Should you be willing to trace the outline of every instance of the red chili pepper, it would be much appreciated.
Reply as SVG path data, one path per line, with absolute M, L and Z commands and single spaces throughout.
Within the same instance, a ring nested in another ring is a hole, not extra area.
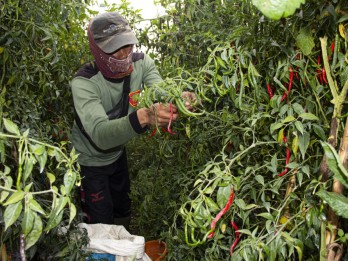
M 282 101 L 289 95 L 292 88 L 293 83 L 294 73 L 292 67 L 289 67 L 289 78 L 288 91 L 284 91 L 284 93 L 281 100 Z
M 213 220 L 211 224 L 211 228 L 212 230 L 210 234 L 209 233 L 208 238 L 212 238 L 213 237 L 216 224 L 219 220 L 229 209 L 233 202 L 234 198 L 234 190 L 232 187 L 231 192 L 229 198 L 225 206 L 217 215 Z
M 332 55 L 334 53 L 335 45 L 335 41 L 333 41 L 330 48 L 331 50 Z M 328 61 L 330 61 L 331 60 L 331 56 L 328 56 Z
M 323 82 L 323 76 L 321 68 L 321 57 L 322 56 L 318 55 L 317 62 L 319 68 L 317 70 L 317 77 L 319 80 L 320 84 L 324 83 Z
M 290 161 L 291 153 L 290 148 L 288 147 L 286 147 L 286 165 L 288 165 Z M 281 177 L 287 173 L 288 171 L 288 167 L 286 167 L 282 172 L 277 175 L 280 177 Z M 283 138 L 283 142 L 286 143 L 287 143 L 287 139 L 285 135 Z
M 167 129 L 168 133 L 172 134 L 176 134 L 176 132 L 174 132 L 171 130 L 171 126 L 173 118 L 173 106 L 171 101 L 169 105 L 170 107 L 170 118 Z
M 271 100 L 273 96 L 273 92 L 272 87 L 268 82 L 267 87 L 267 91 L 269 95 L 269 96 Z
M 325 84 L 328 84 L 328 81 L 326 75 L 326 71 L 324 67 L 323 66 L 322 73 L 322 79 Z
M 149 139 L 153 137 L 156 133 L 157 132 L 157 128 L 155 127 L 154 129 L 148 137 L 147 139 Z
M 238 242 L 240 238 L 240 232 L 238 230 L 238 226 L 232 221 L 231 220 L 231 224 L 235 231 L 235 239 L 233 243 L 230 248 L 230 255 L 232 256 L 234 249 Z
M 289 67 L 289 76 L 288 91 L 284 91 L 284 93 L 281 100 L 282 101 L 289 95 L 292 88 L 294 73 L 291 67 Z
M 240 84 L 238 84 L 238 86 L 236 88 L 236 92 L 238 95 L 238 93 L 240 89 Z
M 129 104 L 133 107 L 137 107 L 138 102 L 136 99 L 135 100 L 133 96 L 135 95 L 139 95 L 141 91 L 140 90 L 136 90 L 136 91 L 129 93 Z

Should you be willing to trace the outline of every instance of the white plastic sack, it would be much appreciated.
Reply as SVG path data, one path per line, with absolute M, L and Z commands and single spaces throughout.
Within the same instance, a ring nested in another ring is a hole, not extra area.
M 117 225 L 97 224 L 91 224 L 81 223 L 77 226 L 82 229 L 82 228 L 86 229 L 90 241 L 88 246 L 84 250 L 94 253 L 106 253 L 110 254 L 115 255 L 117 261 L 126 261 L 130 260 L 145 261 L 151 261 L 150 257 L 145 253 L 145 241 L 144 237 L 140 236 L 132 235 L 122 226 Z

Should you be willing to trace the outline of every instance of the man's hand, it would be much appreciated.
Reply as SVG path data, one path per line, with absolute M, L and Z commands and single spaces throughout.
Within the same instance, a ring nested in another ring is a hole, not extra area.
M 142 108 L 137 111 L 138 118 L 140 123 L 142 127 L 149 126 L 153 126 L 166 127 L 169 123 L 169 122 L 177 120 L 179 116 L 178 111 L 175 105 L 172 104 L 171 106 L 168 104 L 156 103 L 150 108 Z M 170 107 L 172 107 L 172 112 L 170 108 Z
M 184 101 L 185 106 L 188 110 L 192 111 L 197 103 L 197 101 L 195 93 L 187 91 L 183 91 L 181 97 Z

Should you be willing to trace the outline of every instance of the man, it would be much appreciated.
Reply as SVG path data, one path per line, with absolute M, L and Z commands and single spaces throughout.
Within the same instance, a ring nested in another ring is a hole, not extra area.
M 133 93 L 141 90 L 142 83 L 150 87 L 162 81 L 161 77 L 153 61 L 148 55 L 141 53 L 133 53 L 133 46 L 139 42 L 126 20 L 117 12 L 98 14 L 91 20 L 88 27 L 88 37 L 90 48 L 95 60 L 83 66 L 74 77 L 71 84 L 76 116 L 72 132 L 72 142 L 79 155 L 79 163 L 81 167 L 82 185 L 85 196 L 85 210 L 87 214 L 89 223 L 99 223 L 123 225 L 128 228 L 130 221 L 130 209 L 131 201 L 129 197 L 130 186 L 125 145 L 129 140 L 142 133 L 150 126 L 167 126 L 172 117 L 173 122 L 178 119 L 178 109 L 174 106 L 170 111 L 170 106 L 158 103 L 152 108 L 143 108 L 137 109 L 129 104 L 129 96 Z M 189 102 L 195 99 L 193 93 L 186 92 L 182 94 L 188 98 L 187 107 L 191 109 Z

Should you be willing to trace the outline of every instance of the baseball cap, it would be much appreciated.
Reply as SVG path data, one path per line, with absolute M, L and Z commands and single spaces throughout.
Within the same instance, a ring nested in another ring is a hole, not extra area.
M 92 32 L 94 40 L 97 45 L 103 52 L 108 53 L 112 53 L 126 45 L 133 44 L 137 44 L 138 41 L 134 33 L 131 29 L 126 19 L 125 19 L 117 12 L 109 12 L 100 14 L 93 18 L 90 22 L 90 31 Z

